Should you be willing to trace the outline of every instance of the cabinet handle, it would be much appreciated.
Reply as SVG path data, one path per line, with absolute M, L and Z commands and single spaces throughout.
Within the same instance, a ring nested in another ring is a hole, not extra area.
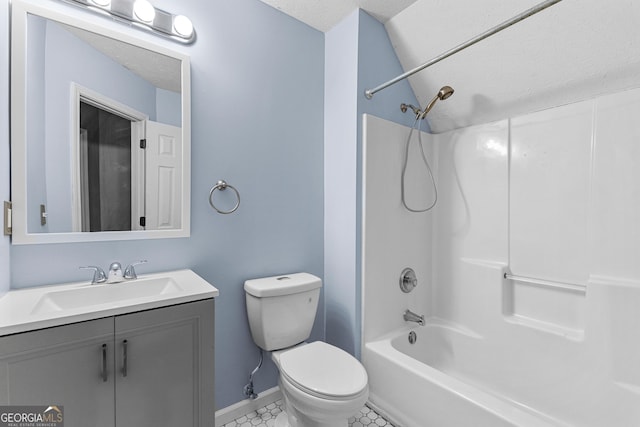
M 125 339 L 122 344 L 123 344 L 123 362 L 122 375 L 123 377 L 127 377 L 127 351 L 128 341 Z
M 103 382 L 107 382 L 108 379 L 107 374 L 107 345 L 103 343 L 102 348 L 102 366 L 101 375 Z

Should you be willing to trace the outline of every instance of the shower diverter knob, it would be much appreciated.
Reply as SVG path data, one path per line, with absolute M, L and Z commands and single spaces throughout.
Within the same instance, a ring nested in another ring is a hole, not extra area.
M 417 285 L 417 278 L 415 273 L 413 269 L 409 268 L 405 268 L 402 272 L 400 276 L 399 284 L 401 289 L 404 293 L 408 293 L 412 291 Z

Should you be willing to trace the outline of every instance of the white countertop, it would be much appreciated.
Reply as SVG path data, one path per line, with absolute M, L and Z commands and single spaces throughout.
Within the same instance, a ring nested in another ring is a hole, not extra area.
M 218 289 L 190 270 L 179 270 L 152 274 L 139 275 L 138 279 L 112 284 L 96 284 L 92 285 L 88 282 L 73 283 L 34 287 L 25 289 L 11 290 L 0 298 L 0 336 L 133 312 L 217 297 L 219 293 Z M 162 292 L 149 294 L 144 290 L 151 285 L 158 285 L 158 282 L 167 282 Z M 56 304 L 56 296 L 72 297 L 67 299 L 75 299 L 72 306 L 66 307 Z M 83 298 L 78 305 L 78 298 Z M 110 298 L 112 294 L 118 297 Z M 134 286 L 138 288 L 128 288 Z

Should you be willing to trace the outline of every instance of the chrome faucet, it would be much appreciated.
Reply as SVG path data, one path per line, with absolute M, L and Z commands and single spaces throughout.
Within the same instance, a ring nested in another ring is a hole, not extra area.
M 411 322 L 415 322 L 422 326 L 426 325 L 425 324 L 425 319 L 424 315 L 419 315 L 414 313 L 407 309 L 404 314 L 403 317 L 405 321 Z
M 102 268 L 95 266 L 83 266 L 78 268 L 83 269 L 90 269 L 94 270 L 94 275 L 91 284 L 105 283 L 109 284 L 122 282 L 125 280 L 132 280 L 137 279 L 137 275 L 134 266 L 148 262 L 146 260 L 142 260 L 130 264 L 123 270 L 121 264 L 118 262 L 112 262 L 107 273 L 106 274 Z
M 134 266 L 137 265 L 147 263 L 147 260 L 140 260 L 129 265 L 125 268 L 124 273 L 123 275 L 124 279 L 131 280 L 137 279 L 137 275 Z
M 106 283 L 118 283 L 124 281 L 123 273 L 121 265 L 119 262 L 113 262 L 110 266 Z
M 97 266 L 81 266 L 80 269 L 90 269 L 94 270 L 94 275 L 91 284 L 94 284 L 103 283 L 107 281 L 107 277 L 103 269 Z

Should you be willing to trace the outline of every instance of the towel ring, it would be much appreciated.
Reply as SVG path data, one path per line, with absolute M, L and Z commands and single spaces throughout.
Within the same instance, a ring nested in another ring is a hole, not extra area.
M 238 208 L 240 204 L 240 197 L 239 193 L 237 189 L 231 185 L 227 184 L 224 180 L 219 180 L 216 184 L 210 191 L 209 198 L 209 203 L 213 209 L 215 209 L 218 213 L 223 214 L 229 214 L 235 212 Z M 213 200 L 213 195 L 216 190 L 223 191 L 228 188 L 232 189 L 235 193 L 237 198 L 237 202 L 233 208 L 227 211 L 220 210 L 214 205 Z

